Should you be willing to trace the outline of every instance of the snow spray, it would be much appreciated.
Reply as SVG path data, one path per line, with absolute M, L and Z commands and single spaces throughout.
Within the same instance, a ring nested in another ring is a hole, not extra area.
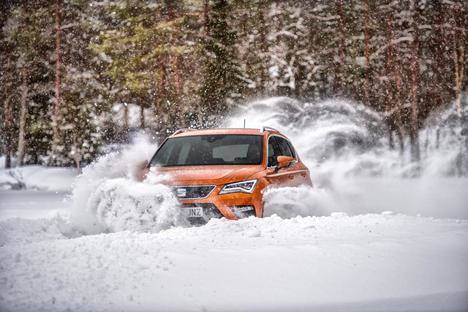
M 88 167 L 84 168 L 83 172 L 76 180 L 71 198 L 72 203 L 70 214 L 71 221 L 78 231 L 87 234 L 95 234 L 103 232 L 111 232 L 127 230 L 136 231 L 157 232 L 175 225 L 185 224 L 179 210 L 177 200 L 168 187 L 160 183 L 158 177 L 154 177 L 151 172 L 148 179 L 143 182 L 139 182 L 136 177 L 140 166 L 151 157 L 156 149 L 155 145 L 150 143 L 149 139 L 143 135 L 138 135 L 131 145 L 124 147 L 121 151 L 113 152 L 98 159 Z
M 362 105 L 344 100 L 330 100 L 314 103 L 306 103 L 283 97 L 274 97 L 251 102 L 239 108 L 225 123 L 224 127 L 236 127 L 248 118 L 249 127 L 258 128 L 269 126 L 278 129 L 291 139 L 301 158 L 310 170 L 314 187 L 267 189 L 264 194 L 265 206 L 264 216 L 278 215 L 283 218 L 299 216 L 324 216 L 339 212 L 352 215 L 390 211 L 407 214 L 449 218 L 468 218 L 468 180 L 465 176 L 468 171 L 468 158 L 466 140 L 451 108 L 428 119 L 428 124 L 420 131 L 421 149 L 421 162 L 416 166 L 410 159 L 409 153 L 389 148 L 387 129 L 382 115 Z M 138 182 L 135 176 L 139 165 L 150 158 L 156 148 L 145 136 L 138 136 L 133 143 L 122 150 L 102 157 L 83 170 L 83 174 L 77 179 L 72 196 L 71 221 L 81 231 L 88 234 L 126 230 L 155 232 L 172 226 L 183 225 L 177 200 L 167 187 L 160 183 L 158 177 L 153 175 L 144 182 Z
M 451 107 L 428 118 L 427 123 L 420 132 L 421 160 L 419 164 L 412 162 L 409 152 L 389 148 L 387 127 L 384 121 L 384 116 L 363 105 L 345 100 L 334 99 L 313 103 L 301 102 L 285 97 L 274 97 L 251 102 L 239 108 L 232 118 L 227 120 L 225 127 L 234 127 L 247 117 L 249 126 L 256 129 L 268 125 L 279 130 L 290 138 L 304 163 L 308 166 L 315 188 L 289 188 L 265 190 L 265 216 L 276 214 L 283 217 L 318 215 L 328 215 L 333 212 L 343 212 L 350 214 L 378 213 L 388 211 L 414 215 L 418 214 L 446 218 L 468 218 L 468 151 L 467 137 L 463 135 L 463 127 L 456 116 L 455 109 Z

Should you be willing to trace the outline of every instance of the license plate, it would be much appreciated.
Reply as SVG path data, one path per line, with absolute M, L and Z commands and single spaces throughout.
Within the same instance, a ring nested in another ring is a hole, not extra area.
M 187 217 L 202 217 L 204 216 L 203 212 L 203 208 L 201 207 L 193 207 L 189 208 L 184 208 L 185 214 L 186 212 Z

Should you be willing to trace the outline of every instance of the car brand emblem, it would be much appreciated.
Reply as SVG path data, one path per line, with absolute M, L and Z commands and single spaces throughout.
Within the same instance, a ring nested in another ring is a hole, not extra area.
M 186 197 L 186 189 L 184 188 L 177 188 L 176 193 L 177 197 Z

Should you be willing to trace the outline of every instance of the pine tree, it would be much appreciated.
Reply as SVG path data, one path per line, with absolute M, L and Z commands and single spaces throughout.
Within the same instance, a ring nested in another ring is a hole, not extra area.
M 6 100 L 8 120 L 17 120 L 15 128 L 8 127 L 8 144 L 16 147 L 17 164 L 21 165 L 30 162 L 37 162 L 40 156 L 46 154 L 47 144 L 41 143 L 46 142 L 51 123 L 47 122 L 47 110 L 50 91 L 50 72 L 47 63 L 47 53 L 52 49 L 48 38 L 51 19 L 47 9 L 48 1 L 38 2 L 39 8 L 30 3 L 22 3 L 12 7 L 11 13 L 2 30 L 5 44 L 9 49 L 8 53 L 6 70 L 8 74 L 3 77 L 10 93 Z M 12 139 L 14 133 L 16 134 L 16 138 Z M 42 144 L 35 145 L 38 141 Z
M 144 126 L 144 109 L 151 109 L 158 123 L 152 125 L 157 132 L 164 132 L 179 127 L 183 127 L 192 122 L 197 122 L 198 100 L 191 91 L 197 87 L 198 67 L 196 62 L 201 56 L 199 47 L 197 43 L 202 23 L 201 11 L 186 9 L 181 1 L 166 1 L 162 3 L 155 4 L 142 1 L 133 1 L 128 3 L 124 1 L 109 4 L 105 11 L 112 16 L 113 23 L 118 26 L 118 30 L 111 28 L 101 33 L 100 40 L 93 47 L 96 53 L 106 60 L 107 64 L 105 73 L 114 84 L 116 98 L 109 100 L 118 103 L 139 103 L 141 126 Z
M 207 35 L 203 43 L 203 48 L 206 55 L 204 67 L 203 82 L 200 91 L 200 100 L 204 107 L 206 115 L 222 116 L 227 111 L 229 107 L 242 99 L 243 91 L 245 87 L 245 83 L 241 78 L 241 73 L 235 49 L 235 43 L 236 37 L 235 33 L 231 28 L 229 21 L 230 5 L 226 0 L 214 0 L 211 6 L 206 27 L 207 31 Z
M 0 99 L 2 103 L 2 109 L 0 112 L 2 123 L 0 123 L 0 131 L 4 135 L 0 136 L 1 149 L 1 153 L 5 155 L 5 168 L 11 168 L 12 162 L 13 148 L 15 131 L 14 126 L 13 94 L 14 78 L 14 72 L 13 65 L 14 59 L 11 53 L 7 53 L 12 50 L 12 42 L 7 42 L 5 32 L 3 31 L 0 34 L 0 53 L 3 57 L 0 58 L 0 84 L 1 88 L 0 93 Z M 11 13 L 11 8 L 8 2 L 2 2 L 0 5 L 0 29 L 3 29 L 7 22 Z
M 69 165 L 73 164 L 79 169 L 82 162 L 89 163 L 97 153 L 101 138 L 98 128 L 98 119 L 100 96 L 104 88 L 96 79 L 97 75 L 96 63 L 89 45 L 91 38 L 96 35 L 96 31 L 90 23 L 89 16 L 92 16 L 90 1 L 86 0 L 55 0 L 53 8 L 55 15 L 55 35 L 56 39 L 53 63 L 55 70 L 55 86 L 54 107 L 51 115 L 54 127 L 52 144 L 49 154 L 49 164 L 60 165 Z
M 388 126 L 390 146 L 410 150 L 414 160 L 418 160 L 418 132 L 425 119 L 434 110 L 454 99 L 459 117 L 463 111 L 463 96 L 466 92 L 466 7 L 462 0 L 444 1 L 370 1 L 230 0 L 169 1 L 141 0 L 37 0 L 33 2 L 8 2 L 1 13 L 2 21 L 0 66 L 2 154 L 6 154 L 7 166 L 11 164 L 11 156 L 16 153 L 20 163 L 43 163 L 80 166 L 96 157 L 103 142 L 127 138 L 130 125 L 145 129 L 161 137 L 177 128 L 215 125 L 236 104 L 248 97 L 280 95 L 287 95 L 312 101 L 340 95 L 361 102 L 383 113 Z M 135 108 L 139 110 L 138 124 L 130 124 L 129 119 Z M 116 121 L 116 110 L 122 109 L 123 115 Z M 406 138 L 410 139 L 411 145 L 405 146 Z

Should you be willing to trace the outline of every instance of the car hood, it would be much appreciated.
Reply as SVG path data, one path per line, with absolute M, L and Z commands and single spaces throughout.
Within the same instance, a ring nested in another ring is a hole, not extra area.
M 215 166 L 201 166 L 167 167 L 156 167 L 153 169 L 156 174 L 161 174 L 163 183 L 171 185 L 220 185 L 228 183 L 246 180 L 258 172 L 263 170 L 261 165 L 256 165 L 242 166 L 238 165 L 222 166 L 217 165 Z

